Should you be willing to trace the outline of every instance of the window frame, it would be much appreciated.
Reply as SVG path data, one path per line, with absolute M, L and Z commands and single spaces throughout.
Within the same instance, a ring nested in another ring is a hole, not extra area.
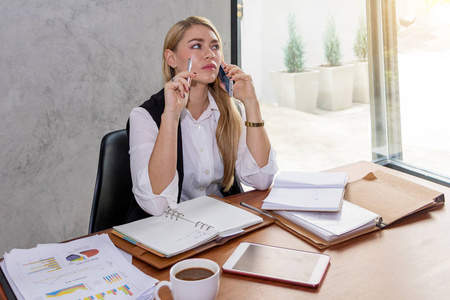
M 242 13 L 242 0 L 231 0 L 231 38 L 231 63 L 241 67 L 241 48 L 240 44 L 241 36 L 241 32 L 240 17 L 238 16 L 238 12 Z
M 404 162 L 402 145 L 398 70 L 397 41 L 396 0 L 366 0 L 368 37 L 369 72 L 372 146 L 372 162 L 446 186 L 450 186 L 450 178 L 421 168 Z

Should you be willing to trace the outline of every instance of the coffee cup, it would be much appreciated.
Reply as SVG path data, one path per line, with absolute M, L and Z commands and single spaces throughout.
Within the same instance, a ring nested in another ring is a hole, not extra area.
M 170 281 L 162 281 L 158 283 L 155 289 L 155 297 L 157 300 L 161 300 L 158 294 L 161 287 L 165 286 L 169 287 L 174 300 L 212 300 L 216 298 L 219 289 L 220 269 L 219 265 L 213 261 L 206 259 L 195 258 L 181 261 L 172 266 L 170 270 Z

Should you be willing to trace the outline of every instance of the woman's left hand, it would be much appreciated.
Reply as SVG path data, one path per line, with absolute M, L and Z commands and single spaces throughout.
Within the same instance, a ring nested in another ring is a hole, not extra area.
M 227 65 L 224 63 L 225 68 L 224 69 L 225 72 L 230 81 L 233 81 L 233 97 L 243 102 L 244 106 L 248 103 L 252 101 L 257 101 L 256 91 L 253 84 L 252 77 L 241 70 L 238 66 L 230 64 Z M 223 83 L 220 83 L 221 87 L 225 90 L 225 87 Z

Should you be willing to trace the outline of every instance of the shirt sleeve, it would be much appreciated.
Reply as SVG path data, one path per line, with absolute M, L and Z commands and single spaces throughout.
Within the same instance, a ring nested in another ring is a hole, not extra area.
M 276 156 L 277 156 L 276 152 L 271 145 L 268 162 L 263 168 L 259 167 L 249 150 L 246 141 L 246 131 L 247 129 L 244 125 L 245 115 L 245 111 L 240 102 L 242 115 L 242 125 L 243 129 L 240 138 L 236 166 L 236 174 L 241 183 L 259 190 L 264 190 L 270 187 L 279 168 L 278 167 Z
M 132 190 L 135 196 L 137 202 L 143 210 L 152 215 L 161 215 L 168 207 L 173 208 L 177 208 L 178 184 L 178 173 L 176 173 L 172 181 L 160 195 L 155 195 L 152 190 L 148 172 L 148 163 L 155 144 L 156 138 L 159 131 L 157 126 L 150 114 L 144 108 L 138 107 L 132 110 L 130 114 L 130 152 L 130 168 L 133 186 Z

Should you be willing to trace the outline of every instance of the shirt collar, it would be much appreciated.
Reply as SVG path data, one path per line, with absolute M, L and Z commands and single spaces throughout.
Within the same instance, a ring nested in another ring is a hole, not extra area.
M 215 119 L 217 118 L 216 116 L 219 111 L 217 104 L 214 98 L 210 92 L 208 90 L 208 96 L 209 104 L 208 106 L 201 116 L 198 121 L 200 121 L 204 119 L 209 117 L 211 114 L 214 115 Z M 189 112 L 186 107 L 185 107 L 181 113 L 180 118 L 180 120 L 182 120 L 189 114 L 190 118 L 191 116 Z

